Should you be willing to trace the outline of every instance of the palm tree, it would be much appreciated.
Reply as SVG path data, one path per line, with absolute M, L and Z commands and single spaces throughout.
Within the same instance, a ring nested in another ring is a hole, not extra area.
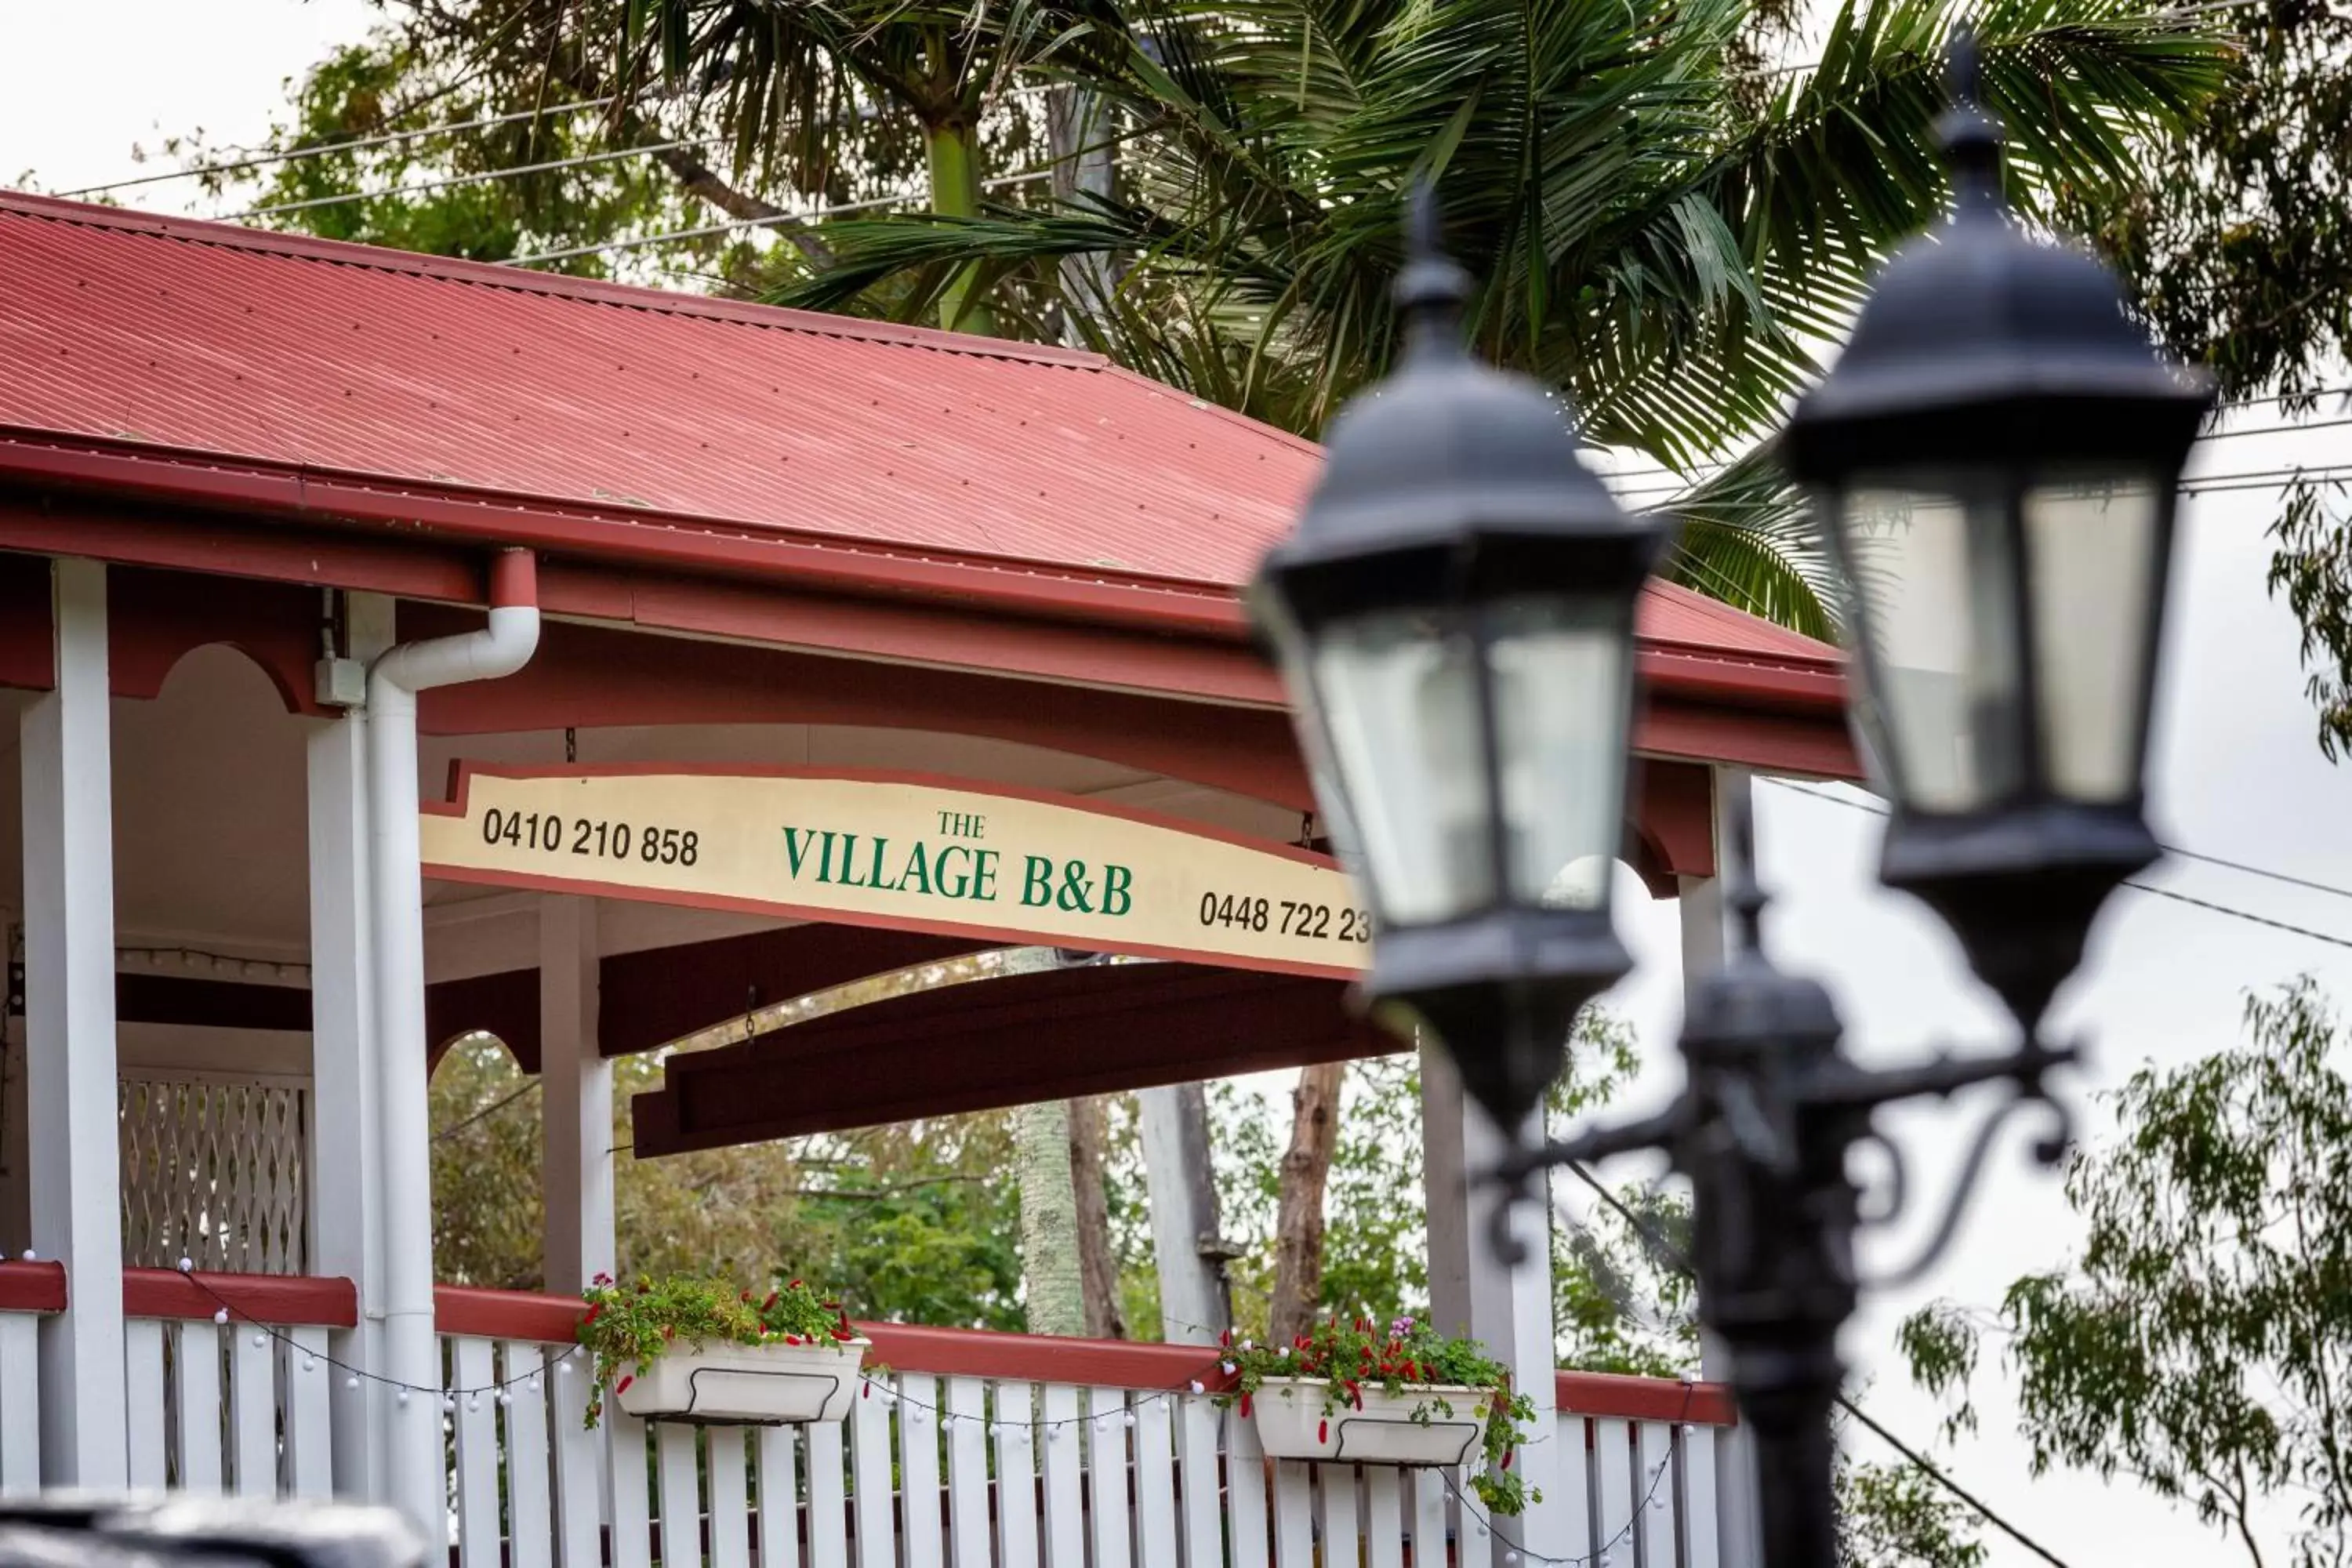
M 885 284 L 907 313 L 1014 277 L 1040 279 L 1068 256 L 1108 252 L 1127 260 L 1114 287 L 1074 313 L 1100 348 L 1134 369 L 1289 429 L 1312 436 L 1343 398 L 1386 371 L 1393 332 L 1386 286 L 1398 263 L 1400 199 L 1414 179 L 1435 179 L 1453 250 L 1486 282 L 1470 327 L 1484 353 L 1570 395 L 1591 441 L 1646 455 L 1691 481 L 1674 505 L 1688 520 L 1675 573 L 1698 589 L 1816 636 L 1831 633 L 1820 550 L 1760 441 L 1858 302 L 1872 265 L 1938 210 L 1943 183 L 1934 137 L 1954 0 L 1845 0 L 1806 61 L 1777 66 L 1759 58 L 1759 0 L 1131 0 L 1118 20 L 1093 17 L 1087 48 L 1034 57 L 1105 95 L 1135 130 L 1122 146 L 1120 197 L 834 226 L 835 266 L 786 295 L 789 303 L 868 310 Z M 1992 103 L 2009 125 L 2011 195 L 2031 222 L 2061 193 L 2119 184 L 2141 140 L 2170 134 L 2227 80 L 2229 44 L 2200 23 L 2136 0 L 1982 0 L 1973 8 Z
M 821 188 L 824 173 L 861 142 L 854 129 L 862 120 L 880 114 L 910 121 L 921 138 L 930 212 L 951 219 L 982 213 L 985 121 L 1010 110 L 1006 97 L 1022 73 L 1052 58 L 1066 69 L 1105 72 L 1116 63 L 1096 53 L 1104 40 L 1124 48 L 1124 28 L 1103 0 L 520 0 L 530 26 L 516 29 L 521 57 L 546 46 L 610 53 L 619 65 L 612 79 L 625 96 L 683 94 L 714 117 L 732 140 L 738 167 L 788 163 L 801 189 Z M 974 293 L 972 273 L 958 268 L 927 293 L 926 306 L 944 327 L 983 332 L 995 331 L 988 301 Z M 1022 130 L 1044 117 L 1009 111 Z

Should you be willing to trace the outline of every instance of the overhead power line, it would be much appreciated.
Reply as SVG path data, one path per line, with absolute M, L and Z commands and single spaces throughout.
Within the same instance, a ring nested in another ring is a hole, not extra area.
M 54 194 L 63 199 L 77 199 L 174 180 L 239 172 L 342 153 L 357 152 L 439 135 L 485 129 L 532 119 L 568 115 L 620 102 L 621 95 L 605 96 L 463 121 L 443 122 L 362 138 L 328 142 L 163 172 Z M 1029 96 L 1052 90 L 1054 83 L 1038 83 L 1013 88 L 999 95 L 1005 98 Z
M 2278 489 L 2300 482 L 2332 484 L 2352 482 L 2352 461 L 2225 472 L 2185 479 L 2179 482 L 2180 492 L 2187 495 Z M 1688 483 L 1663 484 L 1643 483 L 1612 489 L 1618 500 L 1636 501 L 1659 500 L 1686 494 L 1691 487 Z M 2296 427 L 2284 427 L 2261 434 L 2296 434 Z M 1612 474 L 1601 476 L 1605 482 L 1623 477 Z M 1636 477 L 1647 481 L 1650 476 L 1645 472 Z
M 432 136 L 488 128 L 530 119 L 571 114 L 616 102 L 616 95 L 495 115 L 465 121 L 446 122 L 355 140 L 333 142 L 225 162 L 175 170 L 59 193 L 61 198 L 75 199 L 173 180 L 237 172 L 341 153 L 355 152 Z
M 377 191 L 349 192 L 258 207 L 230 216 L 226 221 L 232 222 L 377 199 L 490 183 L 541 173 L 612 163 L 676 150 L 710 145 L 716 138 L 694 138 L 625 148 L 433 180 Z
M 777 216 L 729 220 L 712 225 L 519 256 L 496 263 L 500 266 L 527 267 L 581 257 L 697 238 L 761 227 L 801 224 L 826 216 L 897 205 L 921 199 L 919 195 L 908 194 L 835 205 Z M 1035 170 L 982 182 L 982 190 L 993 190 L 1050 177 L 1051 170 Z
M 1682 494 L 1695 483 L 1730 466 L 1725 462 L 1696 463 L 1687 473 L 1662 467 L 1620 469 L 1600 475 L 1606 481 L 1635 481 L 1616 492 L 1622 496 Z M 2312 465 L 2293 465 L 2229 473 L 2187 476 L 2179 483 L 2189 493 L 2220 485 L 2240 488 L 2229 482 L 2265 480 L 2284 483 L 2301 477 L 2326 480 L 2341 470 L 2352 470 L 2352 462 Z M 2200 446 L 2223 440 L 2258 437 L 2285 437 L 2336 427 L 2352 426 L 2352 417 L 2294 425 L 2275 425 L 2259 428 L 2219 431 L 2198 437 L 2192 444 Z
M 2126 879 L 2123 887 L 2238 920 L 2336 946 L 2352 949 L 2352 940 L 2136 879 Z M 2204 860 L 2250 874 L 2342 897 L 2352 897 L 2352 889 L 2315 882 L 2260 868 L 2184 850 L 2159 841 L 2159 847 L 2192 859 Z M 1791 779 L 1766 778 L 1767 783 L 1847 808 L 1883 817 L 1891 815 L 1886 807 L 1841 795 Z

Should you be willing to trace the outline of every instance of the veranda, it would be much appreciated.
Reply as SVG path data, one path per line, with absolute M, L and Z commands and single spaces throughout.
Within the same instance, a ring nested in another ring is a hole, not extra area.
M 611 1062 L 829 984 L 1021 941 L 1162 960 L 1026 975 L 877 1005 L 673 1061 L 665 1090 L 638 1100 L 635 1156 L 1362 1055 L 1392 1047 L 1346 1011 L 1348 892 L 1300 823 L 1314 803 L 1272 679 L 1251 650 L 1235 590 L 1312 479 L 1315 448 L 1071 352 L 819 318 L 11 195 L 0 209 L 0 689 L 19 764 L 0 776 L 0 891 L 13 931 L 0 1211 L 0 1488 L 142 1485 L 380 1498 L 450 1540 L 457 1563 L 1187 1568 L 1569 1561 L 1653 1568 L 1750 1564 L 1738 1446 L 1719 1389 L 1554 1371 L 1547 1253 L 1505 1269 L 1464 1181 L 1495 1137 L 1431 1059 L 1423 1110 L 1434 1310 L 1510 1360 L 1553 1437 L 1521 1455 L 1541 1505 L 1490 1525 L 1444 1472 L 1263 1463 L 1247 1423 L 1217 1407 L 1214 1352 L 872 1324 L 887 1385 L 836 1429 L 584 1426 L 571 1342 L 582 1282 L 612 1261 Z M 1852 774 L 1832 651 L 1668 586 L 1654 588 L 1642 616 L 1643 770 L 1623 856 L 1657 895 L 1681 897 L 1687 955 L 1719 952 L 1715 807 L 1740 770 Z M 435 1286 L 424 1090 L 436 1049 L 469 1029 L 494 1032 L 545 1084 L 546 1296 Z M 1219 893 L 1332 914 L 1220 921 Z M 919 879 L 873 840 L 933 836 Z

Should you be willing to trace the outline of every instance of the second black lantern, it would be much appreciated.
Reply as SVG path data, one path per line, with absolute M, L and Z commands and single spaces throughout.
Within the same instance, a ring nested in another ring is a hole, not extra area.
M 2110 891 L 2158 854 L 2142 811 L 2142 776 L 2179 475 L 2213 395 L 2205 378 L 2165 365 L 2126 315 L 2115 278 L 2089 253 L 2030 240 L 2002 210 L 1998 130 L 1977 105 L 1975 51 L 1963 37 L 1954 48 L 1958 103 L 1943 127 L 1956 186 L 1951 221 L 1895 256 L 1879 278 L 1835 368 L 1797 407 L 1783 438 L 1787 466 L 1814 493 L 1848 586 L 1870 768 L 1895 809 L 1884 848 L 1883 880 L 1920 896 L 1951 925 L 1979 973 L 2032 1031 L 2057 986 L 2078 965 L 2086 927 Z
M 1367 990 L 1373 1001 L 1406 1005 L 1444 1040 L 1472 1096 L 1507 1130 L 1522 1126 L 1558 1072 L 1575 1011 L 1629 968 L 1611 916 L 1612 862 L 1621 848 L 1633 687 L 1634 605 L 1669 536 L 1665 526 L 1628 517 L 1582 462 L 1562 404 L 1538 384 L 1476 363 L 1461 343 L 1467 277 L 1436 250 L 1430 197 L 1416 200 L 1413 256 L 1396 288 L 1407 338 L 1400 372 L 1341 412 L 1329 436 L 1325 470 L 1296 532 L 1268 553 L 1253 600 L 1278 650 L 1333 835 L 1357 857 L 1379 927 Z

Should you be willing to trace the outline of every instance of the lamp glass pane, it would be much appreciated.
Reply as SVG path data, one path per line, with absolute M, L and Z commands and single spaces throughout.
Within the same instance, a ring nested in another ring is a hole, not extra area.
M 2026 489 L 2022 502 L 2043 763 L 2053 795 L 2087 804 L 2108 804 L 2131 797 L 2141 781 L 2145 707 L 2153 650 L 2149 622 L 2156 612 L 2161 537 L 2158 490 L 2152 475 L 2110 472 L 2045 476 Z
M 1314 679 L 1332 764 L 1345 790 L 1348 815 L 1370 878 L 1377 916 L 1383 925 L 1413 925 L 1451 919 L 1491 905 L 1496 887 L 1480 741 L 1475 657 L 1473 640 L 1423 611 L 1384 611 L 1324 626 L 1311 655 Z
M 1486 620 L 1506 836 L 1506 862 L 1513 901 L 1559 908 L 1597 909 L 1608 902 L 1612 861 L 1621 846 L 1628 710 L 1631 598 L 1612 595 L 1572 598 L 1528 596 L 1500 601 L 1487 609 Z
M 1885 787 L 1910 808 L 1934 813 L 1969 812 L 2013 795 L 2023 785 L 2024 724 L 2018 641 L 2018 579 L 2014 534 L 1999 491 L 1906 475 L 1865 477 L 1836 502 L 1838 540 L 1866 672 L 1864 711 Z

